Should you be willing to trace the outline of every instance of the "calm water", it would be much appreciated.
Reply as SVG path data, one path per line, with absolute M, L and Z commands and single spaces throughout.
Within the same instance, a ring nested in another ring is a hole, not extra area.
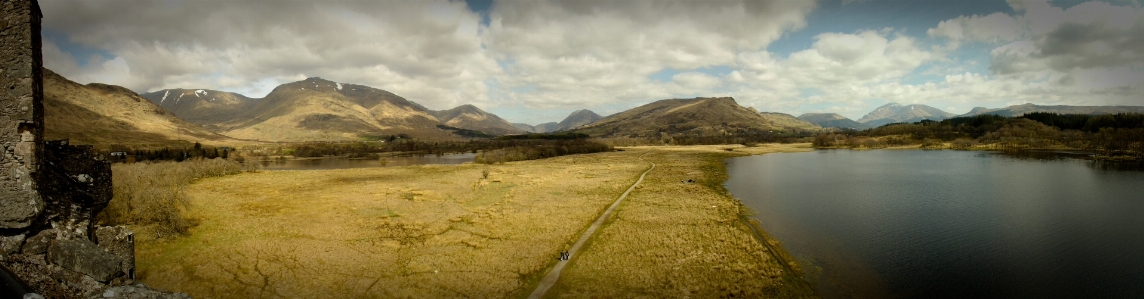
M 826 298 L 1144 298 L 1144 171 L 1134 170 L 1042 153 L 1040 157 L 1017 158 L 995 153 L 956 151 L 869 151 L 829 150 L 804 153 L 772 154 L 728 159 L 729 179 L 725 185 L 733 195 L 755 211 L 764 228 L 781 242 L 809 271 L 818 291 Z
M 476 155 L 472 153 L 465 153 L 463 154 L 453 154 L 441 156 L 430 155 L 422 156 L 394 157 L 384 157 L 384 164 L 381 159 L 357 159 L 335 158 L 300 159 L 260 161 L 263 170 L 299 170 L 356 168 L 377 167 L 404 166 L 430 164 L 459 164 L 473 161 Z

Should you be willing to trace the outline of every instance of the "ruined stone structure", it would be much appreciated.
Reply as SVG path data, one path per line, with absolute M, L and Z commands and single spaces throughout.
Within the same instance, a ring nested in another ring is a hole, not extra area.
M 40 175 L 40 165 L 44 155 L 43 148 L 39 146 L 43 141 L 43 92 L 40 23 L 42 16 L 37 2 L 4 0 L 0 7 L 0 68 L 0 97 L 0 146 L 3 150 L 0 163 L 4 170 L 0 172 L 0 229 L 27 229 L 43 210 L 45 204 L 39 194 L 35 176 Z
M 0 278 L 16 278 L 18 287 L 0 289 L 2 297 L 25 295 L 24 298 L 142 298 L 187 298 L 185 294 L 174 294 L 152 290 L 141 284 L 130 285 L 134 279 L 134 240 L 132 232 L 123 227 L 96 227 L 96 216 L 112 199 L 111 170 L 109 161 L 93 152 L 92 147 L 69 145 L 67 140 L 43 141 L 44 121 L 42 66 L 40 23 L 42 15 L 36 0 L 0 0 L 0 267 Z M 29 289 L 39 295 L 23 294 Z M 1 287 L 10 285 L 6 279 Z

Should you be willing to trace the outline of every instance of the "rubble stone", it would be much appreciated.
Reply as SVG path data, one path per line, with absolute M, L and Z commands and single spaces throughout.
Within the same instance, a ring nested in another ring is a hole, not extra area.
M 21 253 L 28 255 L 45 254 L 51 241 L 56 239 L 57 234 L 55 229 L 46 229 L 27 239 L 21 249 Z
M 107 282 L 121 274 L 121 267 L 122 261 L 115 255 L 85 239 L 71 239 L 53 241 L 48 251 L 48 260 L 66 269 L 74 271 L 90 276 L 99 282 Z
M 91 297 L 90 299 L 104 299 L 108 298 L 113 299 L 190 299 L 191 297 L 184 293 L 177 293 L 158 291 L 150 288 L 139 282 L 138 284 L 113 287 L 106 290 L 102 293 Z

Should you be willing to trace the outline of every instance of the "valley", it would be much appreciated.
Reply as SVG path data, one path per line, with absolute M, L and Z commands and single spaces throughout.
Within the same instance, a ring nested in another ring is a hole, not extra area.
M 550 293 L 581 297 L 604 296 L 756 296 L 809 297 L 813 292 L 792 272 L 778 262 L 782 253 L 768 250 L 761 242 L 777 245 L 776 240 L 756 240 L 749 223 L 739 220 L 744 208 L 720 187 L 725 177 L 721 162 L 725 157 L 776 152 L 806 151 L 806 145 L 765 145 L 757 146 L 635 147 L 619 152 L 564 156 L 555 158 L 490 165 L 473 164 L 302 171 L 268 171 L 201 180 L 187 187 L 191 205 L 186 216 L 200 222 L 183 237 L 159 237 L 148 227 L 136 227 L 140 279 L 155 287 L 183 291 L 197 298 L 300 297 L 517 297 L 527 295 L 582 230 L 648 167 L 639 156 L 658 165 L 574 260 Z

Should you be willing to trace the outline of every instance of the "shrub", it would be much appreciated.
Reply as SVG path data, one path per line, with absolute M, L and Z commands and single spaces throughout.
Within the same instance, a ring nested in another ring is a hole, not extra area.
M 169 162 L 122 164 L 113 165 L 112 170 L 113 198 L 106 208 L 96 217 L 98 222 L 109 225 L 121 225 L 126 224 L 145 225 L 156 224 L 161 232 L 182 234 L 193 224 L 181 214 L 190 204 L 184 190 L 187 185 L 200 178 L 215 177 L 239 173 L 243 170 L 243 165 L 238 162 L 224 159 L 207 159 L 197 158 L 180 162 Z

